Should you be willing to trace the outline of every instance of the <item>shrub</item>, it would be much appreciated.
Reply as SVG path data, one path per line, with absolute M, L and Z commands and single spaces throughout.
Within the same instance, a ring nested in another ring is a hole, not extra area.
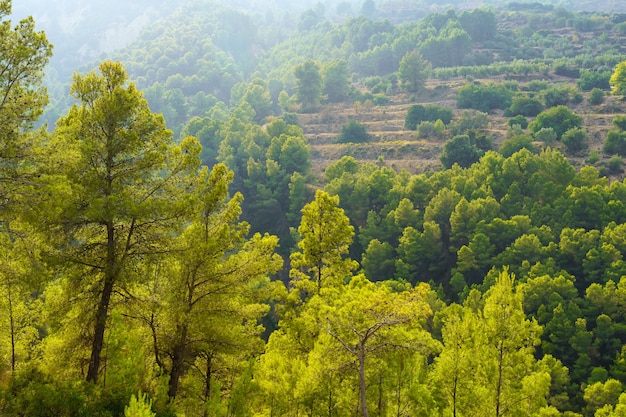
M 604 102 L 604 93 L 601 89 L 597 88 L 593 88 L 590 93 L 589 102 L 593 105 L 598 105 Z
M 546 110 L 540 113 L 534 121 L 529 124 L 529 128 L 532 133 L 536 133 L 543 128 L 552 128 L 557 135 L 557 140 L 561 138 L 565 132 L 573 128 L 578 128 L 582 127 L 582 117 L 579 116 L 570 111 L 566 106 L 560 105 Z
M 618 129 L 622 131 L 626 131 L 626 116 L 619 116 L 619 115 L 615 117 L 612 122 Z
M 499 151 L 503 156 L 507 158 L 520 150 L 525 148 L 533 152 L 536 150 L 532 144 L 532 137 L 528 135 L 523 134 L 514 136 L 509 139 L 505 140 L 500 147 Z
M 548 108 L 567 104 L 570 99 L 570 95 L 571 91 L 569 86 L 560 86 L 558 87 L 552 87 L 545 90 L 541 92 L 541 96 L 543 100 L 545 107 Z
M 600 161 L 600 156 L 599 154 L 596 150 L 592 150 L 589 154 L 589 156 L 586 162 L 591 165 L 593 165 Z
M 549 145 L 553 143 L 557 139 L 557 135 L 553 128 L 542 128 L 534 134 L 535 139 Z
M 601 71 L 582 69 L 581 71 L 580 78 L 577 82 L 577 86 L 580 90 L 585 91 L 589 91 L 595 88 L 606 90 L 610 88 L 609 80 L 611 75 L 611 71 Z
M 510 116 L 522 115 L 528 117 L 533 117 L 537 116 L 540 112 L 544 110 L 544 106 L 538 99 L 525 96 L 518 96 L 513 99 L 512 103 L 507 112 Z
M 548 81 L 544 80 L 533 80 L 528 83 L 526 88 L 528 91 L 537 92 L 544 90 L 549 88 L 550 84 Z
M 417 104 L 410 107 L 405 118 L 405 128 L 411 130 L 415 130 L 420 123 L 424 121 L 435 122 L 440 119 L 445 125 L 450 123 L 454 115 L 452 109 L 436 105 L 427 105 L 425 106 Z
M 618 131 L 608 131 L 603 147 L 603 151 L 607 154 L 626 156 L 626 132 Z
M 124 417 L 153 417 L 156 415 L 152 411 L 152 401 L 148 398 L 147 394 L 140 393 L 138 396 L 132 395 L 130 401 L 129 405 L 126 406 L 124 410 Z
M 493 83 L 485 85 L 474 83 L 468 83 L 459 90 L 457 97 L 457 104 L 459 108 L 470 108 L 486 112 L 492 109 L 507 109 L 512 103 L 513 92 L 503 84 L 498 85 Z
M 454 121 L 450 125 L 450 130 L 453 135 L 458 135 L 467 133 L 468 131 L 482 129 L 489 127 L 489 119 L 487 114 L 482 112 L 472 112 L 467 110 L 462 113 L 460 118 Z
M 577 104 L 582 103 L 582 102 L 584 98 L 581 92 L 576 92 L 572 95 L 571 99 L 572 103 Z
M 588 144 L 588 136 L 585 130 L 577 127 L 567 130 L 562 136 L 561 140 L 566 147 L 569 152 L 575 153 L 587 148 Z
M 520 115 L 518 115 L 509 119 L 507 123 L 509 127 L 511 127 L 515 125 L 519 125 L 522 129 L 526 129 L 528 126 L 528 121 L 525 116 Z
M 418 137 L 422 138 L 426 138 L 434 135 L 435 133 L 434 123 L 429 121 L 422 121 L 417 127 L 417 129 Z
M 347 124 L 342 127 L 341 133 L 338 139 L 338 143 L 361 143 L 367 141 L 368 137 L 365 126 L 359 123 L 354 120 L 350 120 Z
M 622 170 L 623 158 L 617 155 L 615 155 L 611 157 L 607 163 L 607 168 L 610 173 L 615 174 L 620 173 Z
M 290 112 L 286 112 L 281 115 L 280 118 L 284 120 L 288 125 L 291 125 L 300 126 L 298 117 L 296 113 Z
M 483 153 L 471 140 L 469 135 L 458 135 L 445 143 L 440 159 L 445 168 L 450 168 L 456 163 L 463 167 L 468 167 L 479 160 Z
M 574 78 L 578 78 L 580 75 L 580 70 L 577 68 L 569 68 L 566 64 L 562 63 L 559 63 L 554 66 L 554 73 L 565 77 Z

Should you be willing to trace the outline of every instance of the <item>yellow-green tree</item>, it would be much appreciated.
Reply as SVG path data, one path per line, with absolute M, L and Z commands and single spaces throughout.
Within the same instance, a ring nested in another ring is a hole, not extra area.
M 39 197 L 39 191 L 35 186 L 37 178 L 36 162 L 43 132 L 32 132 L 33 125 L 41 114 L 48 101 L 47 91 L 42 85 L 44 71 L 52 52 L 52 47 L 43 32 L 36 31 L 33 17 L 28 17 L 13 25 L 9 17 L 12 7 L 12 0 L 0 0 L 0 312 L 0 326 L 3 335 L 0 343 L 1 369 L 14 371 L 22 361 L 29 359 L 38 336 L 35 326 L 38 313 L 36 307 L 40 303 L 31 295 L 39 289 L 40 280 L 33 280 L 34 276 L 41 278 L 44 274 L 38 263 L 40 243 L 34 232 L 37 228 L 29 225 L 24 215 Z
M 339 207 L 339 196 L 330 196 L 326 191 L 317 190 L 313 201 L 302 208 L 302 219 L 297 231 L 301 239 L 297 244 L 299 250 L 291 254 L 291 268 L 290 275 L 296 286 L 309 293 L 319 293 L 324 286 L 334 286 L 342 283 L 351 276 L 351 272 L 357 268 L 358 264 L 353 260 L 346 257 L 354 235 L 354 228 L 345 214 L 343 209 Z
M 378 365 L 385 360 L 385 355 L 395 352 L 404 351 L 409 353 L 419 352 L 425 355 L 437 352 L 439 346 L 423 328 L 426 319 L 433 313 L 427 301 L 430 288 L 425 284 L 395 292 L 391 286 L 384 283 L 374 284 L 362 275 L 358 275 L 334 297 L 330 298 L 328 303 L 322 307 L 321 319 L 326 321 L 326 330 L 319 335 L 321 339 L 330 337 L 331 340 L 324 342 L 327 352 L 324 356 L 339 365 L 350 366 L 356 371 L 358 384 L 358 402 L 361 417 L 369 417 L 367 387 L 373 385 L 371 380 L 372 374 L 370 367 Z
M 534 319 L 527 319 L 522 308 L 522 293 L 515 291 L 514 277 L 505 270 L 499 274 L 494 285 L 486 292 L 483 300 L 475 290 L 470 293 L 463 307 L 453 308 L 447 312 L 442 331 L 444 344 L 443 351 L 436 361 L 433 379 L 443 395 L 444 408 L 454 415 L 498 416 L 511 415 L 534 415 L 547 406 L 550 384 L 550 372 L 534 358 L 535 348 L 539 341 L 542 329 Z
M 609 82 L 612 89 L 613 94 L 618 95 L 626 95 L 626 61 L 621 61 L 623 62 L 618 63 L 613 72 L 610 78 Z
M 150 324 L 153 336 L 156 362 L 169 377 L 168 396 L 171 400 L 177 396 L 181 380 L 193 369 L 195 375 L 200 377 L 202 389 L 192 397 L 201 397 L 204 403 L 209 401 L 217 374 L 216 369 L 228 367 L 225 362 L 246 360 L 252 354 L 261 352 L 263 344 L 260 335 L 263 329 L 258 323 L 269 308 L 264 302 L 269 296 L 269 276 L 282 268 L 282 259 L 275 252 L 278 242 L 277 237 L 257 234 L 248 239 L 249 224 L 239 221 L 241 194 L 228 197 L 228 186 L 232 179 L 232 173 L 222 164 L 216 164 L 210 173 L 204 168 L 199 175 L 197 189 L 192 204 L 197 211 L 190 217 L 191 221 L 174 246 L 176 250 L 161 263 L 164 269 L 154 281 L 148 284 L 152 289 L 152 308 L 143 312 L 144 321 Z
M 63 176 L 65 182 L 50 191 L 59 196 L 50 209 L 50 228 L 61 247 L 57 257 L 67 266 L 64 282 L 68 297 L 81 302 L 67 305 L 81 311 L 72 313 L 78 316 L 89 347 L 89 358 L 86 375 L 86 381 L 97 382 L 101 369 L 101 356 L 105 343 L 105 333 L 112 303 L 138 279 L 137 264 L 153 253 L 166 251 L 171 237 L 179 233 L 190 209 L 186 195 L 192 183 L 190 173 L 197 169 L 200 146 L 194 138 L 185 138 L 180 145 L 175 143 L 161 116 L 152 113 L 146 101 L 133 83 L 129 83 L 126 72 L 120 63 L 103 62 L 97 72 L 74 76 L 71 93 L 78 102 L 58 122 L 51 145 L 50 169 Z M 63 154 L 54 157 L 55 149 Z M 59 189 L 64 190 L 61 198 Z
M 27 185 L 34 176 L 32 170 L 36 139 L 30 132 L 34 123 L 41 114 L 48 101 L 47 93 L 42 84 L 44 69 L 52 53 L 52 48 L 43 32 L 37 32 L 32 17 L 21 20 L 17 25 L 13 26 L 11 21 L 7 19 L 11 12 L 11 0 L 0 0 L 0 177 L 0 207 L 5 215 L 7 207 L 17 199 L 23 199 L 25 193 L 17 191 Z

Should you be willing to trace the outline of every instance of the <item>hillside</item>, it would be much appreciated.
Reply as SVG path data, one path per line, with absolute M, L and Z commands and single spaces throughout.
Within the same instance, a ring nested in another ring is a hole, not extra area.
M 412 99 L 408 94 L 400 93 L 389 97 L 389 103 L 385 105 L 358 106 L 345 104 L 325 104 L 318 112 L 310 114 L 299 113 L 298 117 L 311 148 L 311 156 L 314 173 L 320 175 L 329 164 L 338 160 L 343 156 L 351 156 L 362 162 L 373 162 L 399 170 L 417 173 L 441 169 L 439 158 L 444 143 L 451 138 L 449 134 L 442 137 L 419 138 L 416 131 L 406 130 L 404 125 L 408 108 L 415 104 L 435 104 L 453 108 L 457 118 L 463 111 L 456 106 L 456 94 L 459 88 L 467 82 L 463 79 L 457 78 L 449 81 L 430 80 L 425 90 Z M 583 124 L 590 137 L 589 151 L 597 151 L 601 157 L 598 166 L 609 159 L 610 155 L 603 155 L 602 149 L 607 132 L 613 128 L 612 120 L 615 116 L 626 113 L 626 104 L 617 97 L 607 96 L 603 104 L 594 106 L 589 103 L 589 93 L 583 93 L 584 99 L 582 103 L 568 105 L 574 112 L 583 117 Z M 364 125 L 370 137 L 369 142 L 358 144 L 341 144 L 336 141 L 343 127 L 350 120 L 354 120 Z M 493 140 L 493 149 L 497 150 L 506 137 L 508 128 L 507 124 L 508 118 L 504 116 L 502 111 L 496 110 L 489 113 L 490 125 L 486 132 Z M 557 85 L 570 85 L 575 88 L 575 80 L 550 74 L 546 80 Z M 575 167 L 584 166 L 586 157 L 569 155 L 568 158 Z M 522 87 L 534 77 L 529 77 L 524 81 L 519 82 Z M 498 79 L 491 78 L 477 81 L 488 82 Z M 542 143 L 536 143 L 537 151 L 542 147 Z M 552 147 L 563 148 L 559 142 Z

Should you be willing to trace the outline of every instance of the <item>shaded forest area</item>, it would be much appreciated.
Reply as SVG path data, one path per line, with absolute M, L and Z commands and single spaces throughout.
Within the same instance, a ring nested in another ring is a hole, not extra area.
M 0 89 L 0 328 L 0 415 L 47 416 L 525 416 L 612 417 L 626 414 L 626 184 L 622 165 L 626 150 L 626 13 L 579 12 L 549 5 L 511 3 L 494 8 L 436 11 L 413 21 L 383 20 L 393 3 L 364 2 L 357 16 L 329 17 L 321 4 L 290 18 L 198 2 L 186 3 L 170 17 L 147 25 L 137 39 L 88 69 L 76 71 L 69 85 L 44 78 L 54 48 L 32 18 L 10 21 L 11 1 L 0 0 Z

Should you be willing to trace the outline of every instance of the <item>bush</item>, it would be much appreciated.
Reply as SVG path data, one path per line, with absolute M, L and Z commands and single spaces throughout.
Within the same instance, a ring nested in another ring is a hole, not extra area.
M 583 150 L 587 148 L 588 144 L 588 136 L 585 130 L 577 127 L 567 130 L 562 136 L 561 140 L 566 147 L 568 151 L 572 153 L 576 153 Z
M 570 98 L 571 89 L 567 86 L 562 86 L 558 87 L 552 87 L 545 90 L 541 92 L 541 96 L 543 100 L 545 107 L 549 108 L 561 105 L 565 105 L 569 102 Z
M 614 155 L 626 156 L 626 132 L 616 131 L 608 131 L 603 148 L 604 153 Z
M 526 88 L 528 91 L 537 92 L 547 89 L 550 87 L 550 83 L 548 81 L 544 80 L 533 80 L 528 83 Z
M 553 143 L 557 139 L 557 135 L 553 128 L 547 127 L 549 128 L 542 128 L 534 134 L 535 139 L 549 145 Z
M 300 126 L 298 117 L 296 113 L 290 112 L 285 112 L 279 117 L 282 119 L 289 125 L 291 125 Z
M 515 125 L 519 125 L 522 129 L 526 129 L 528 126 L 528 121 L 525 116 L 520 115 L 518 115 L 514 117 L 510 119 L 509 119 L 507 123 L 509 127 L 511 127 Z
M 146 394 L 140 393 L 138 396 L 132 395 L 130 401 L 129 405 L 126 406 L 124 412 L 124 417 L 153 417 L 156 415 L 152 411 L 152 402 Z
M 525 96 L 518 96 L 513 99 L 512 103 L 507 112 L 511 116 L 515 116 L 519 115 L 529 117 L 535 117 L 544 110 L 544 106 L 538 99 Z
M 543 128 L 552 128 L 557 135 L 557 140 L 561 139 L 561 138 L 565 132 L 573 128 L 578 128 L 582 127 L 582 117 L 579 116 L 570 111 L 566 106 L 562 105 L 550 108 L 540 113 L 534 121 L 529 124 L 530 131 L 534 134 Z
M 626 116 L 619 116 L 619 115 L 615 117 L 612 122 L 618 129 L 622 131 L 626 131 Z
M 592 150 L 590 153 L 588 158 L 586 162 L 588 163 L 586 164 L 593 165 L 600 161 L 600 156 L 598 152 L 596 150 Z
M 571 68 L 567 67 L 567 65 L 563 63 L 559 63 L 554 66 L 554 73 L 561 76 L 572 78 L 578 78 L 580 75 L 580 70 L 577 68 Z
M 445 125 L 448 125 L 454 116 L 452 109 L 436 105 L 427 105 L 425 106 L 417 104 L 410 107 L 405 118 L 405 128 L 411 130 L 415 130 L 420 123 L 426 121 L 431 122 L 435 122 L 440 119 Z
M 468 83 L 459 90 L 457 97 L 457 104 L 459 108 L 470 108 L 485 112 L 494 109 L 505 109 L 512 105 L 513 92 L 503 84 L 498 85 L 493 83 L 484 85 L 473 83 Z
M 605 90 L 609 90 L 610 86 L 609 81 L 611 75 L 611 71 L 599 71 L 582 69 L 580 78 L 577 82 L 577 86 L 580 90 L 585 91 L 589 91 L 595 88 Z
M 532 137 L 523 134 L 514 136 L 509 139 L 505 140 L 500 147 L 499 151 L 503 156 L 507 158 L 522 149 L 527 149 L 534 153 L 535 149 L 532 143 Z
M 369 136 L 364 125 L 359 123 L 354 120 L 350 120 L 347 124 L 342 127 L 341 133 L 338 139 L 338 143 L 361 143 L 367 141 Z
M 478 161 L 484 152 L 477 147 L 471 140 L 469 135 L 458 135 L 445 143 L 440 159 L 445 168 L 451 168 L 456 163 L 465 168 L 470 166 L 474 163 Z
M 458 135 L 465 134 L 469 131 L 483 129 L 489 127 L 489 119 L 487 114 L 482 112 L 475 112 L 475 113 L 466 110 L 461 114 L 460 118 L 452 122 L 449 127 L 452 135 Z
M 597 88 L 593 88 L 590 93 L 589 102 L 593 105 L 598 105 L 604 102 L 604 93 L 601 89 Z
M 609 172 L 609 173 L 616 174 L 621 172 L 622 170 L 622 166 L 623 162 L 622 157 L 621 157 L 617 155 L 613 155 L 609 160 L 607 164 L 607 168 Z

